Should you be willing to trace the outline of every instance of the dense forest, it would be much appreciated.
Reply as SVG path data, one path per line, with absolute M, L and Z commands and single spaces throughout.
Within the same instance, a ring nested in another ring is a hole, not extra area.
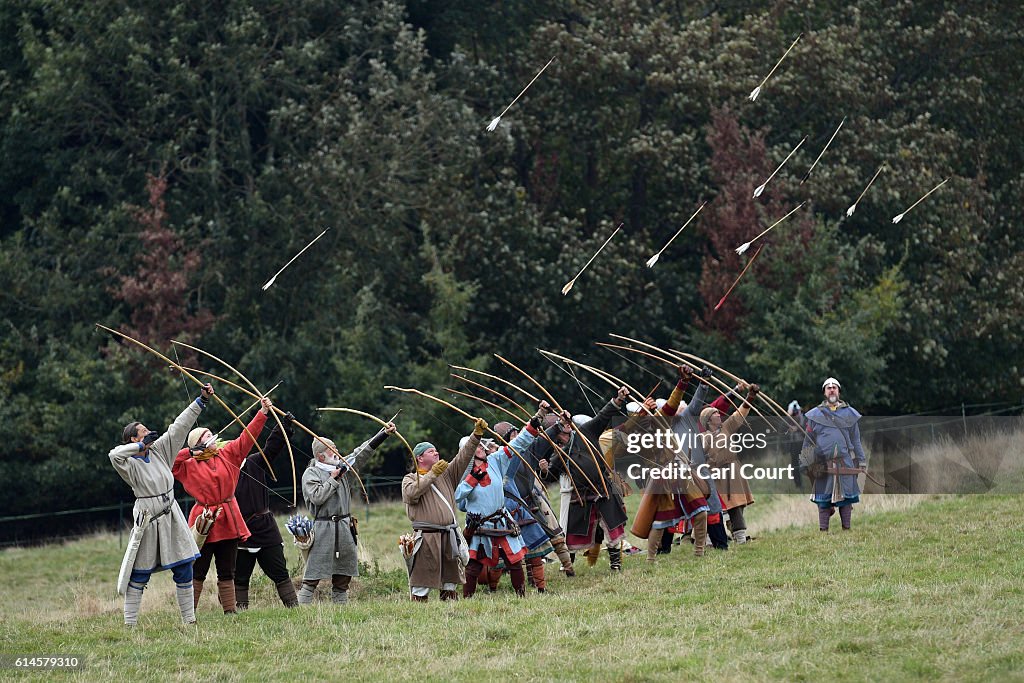
M 698 354 L 761 385 L 780 401 L 815 402 L 824 376 L 840 377 L 846 397 L 865 414 L 926 412 L 966 404 L 1024 402 L 1024 257 L 1019 249 L 1024 215 L 1024 9 L 1019 2 L 951 3 L 880 0 L 747 3 L 675 0 L 473 2 L 469 0 L 97 3 L 0 1 L 0 425 L 3 514 L 109 503 L 130 496 L 105 457 L 130 419 L 162 430 L 198 391 L 163 363 L 97 328 L 96 322 L 123 331 L 191 367 L 229 374 L 207 359 L 169 344 L 184 340 L 224 358 L 264 390 L 281 381 L 273 399 L 315 429 L 351 446 L 377 429 L 359 416 L 316 413 L 317 406 L 349 406 L 386 418 L 402 407 L 399 429 L 412 441 L 432 438 L 449 451 L 469 423 L 441 406 L 384 390 L 388 383 L 446 396 L 450 362 L 512 376 L 492 355 L 510 357 L 578 411 L 597 398 L 535 349 L 554 350 L 649 387 L 672 368 L 598 348 L 614 332 Z M 763 238 L 758 260 L 719 310 L 714 307 L 753 254 L 733 250 L 802 202 L 803 208 Z M 396 448 L 363 465 L 366 472 L 402 470 L 409 456 Z M 261 285 L 324 228 L 330 230 L 264 292 Z M 555 59 L 491 133 L 485 128 L 551 58 Z M 564 297 L 561 290 L 621 222 L 622 229 Z M 645 263 L 706 200 L 707 206 L 649 269 Z M 218 393 L 240 412 L 250 398 L 219 383 Z M 949 181 L 895 224 L 891 219 L 947 177 Z M 806 137 L 759 198 L 750 195 Z M 748 95 L 802 34 L 753 102 Z M 203 423 L 218 428 L 231 418 L 214 405 Z M 578 377 L 598 394 L 612 391 L 595 377 Z M 843 122 L 806 182 L 800 180 Z M 846 212 L 881 168 L 851 217 Z

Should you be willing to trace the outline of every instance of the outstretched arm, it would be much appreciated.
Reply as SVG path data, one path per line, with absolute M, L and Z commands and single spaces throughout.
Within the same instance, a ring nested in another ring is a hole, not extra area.
M 621 411 L 629 394 L 628 388 L 624 387 L 620 387 L 615 397 L 602 407 L 596 416 L 579 427 L 580 432 L 594 444 L 601 434 L 609 425 L 612 417 L 621 414 Z
M 684 414 L 691 417 L 695 420 L 698 418 L 705 405 L 705 399 L 708 389 L 708 384 L 701 382 L 695 391 L 693 396 L 688 404 Z M 710 370 L 705 368 L 707 372 L 707 377 L 710 377 Z M 702 371 L 701 376 L 704 377 L 704 371 Z
M 459 479 L 465 471 L 477 449 L 481 438 L 488 426 L 487 422 L 481 418 L 478 417 L 474 425 L 474 429 L 468 440 L 459 451 L 456 457 L 442 475 L 448 477 L 454 488 L 458 485 Z
M 747 391 L 745 399 L 733 415 L 732 415 L 723 423 L 722 430 L 727 436 L 736 432 L 744 422 L 751 408 L 751 402 L 755 396 L 759 393 L 759 386 L 755 384 L 747 386 Z
M 238 437 L 220 449 L 219 455 L 238 467 L 256 442 L 256 438 L 262 430 L 267 419 L 267 413 L 264 408 L 269 411 L 270 399 L 264 397 L 265 406 L 254 415 L 247 426 Z
M 662 414 L 670 417 L 676 414 L 692 378 L 693 369 L 687 365 L 680 365 L 677 369 L 677 373 L 679 378 L 665 405 L 661 409 Z
M 213 391 L 211 386 L 208 395 L 205 387 L 199 398 L 188 405 L 168 427 L 167 431 L 154 442 L 150 448 L 150 455 L 161 460 L 170 467 L 174 461 L 179 449 L 184 445 L 189 431 L 195 423 L 207 404 L 207 396 L 212 395 Z

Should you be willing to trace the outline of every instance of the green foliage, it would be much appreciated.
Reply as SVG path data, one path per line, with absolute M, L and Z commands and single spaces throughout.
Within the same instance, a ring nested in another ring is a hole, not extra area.
M 955 9 L 932 3 L 824 0 L 772 7 L 621 0 L 601 3 L 554 0 L 492 6 L 463 2 L 324 3 L 176 2 L 128 6 L 31 0 L 0 5 L 0 213 L 0 433 L 20 444 L 0 462 L 2 473 L 46 490 L 69 471 L 86 479 L 74 495 L 111 498 L 128 493 L 101 463 L 124 419 L 137 414 L 159 424 L 174 415 L 184 398 L 179 379 L 95 331 L 95 321 L 126 330 L 144 320 L 161 350 L 182 334 L 232 363 L 265 388 L 284 380 L 274 399 L 316 428 L 354 446 L 377 428 L 361 418 L 331 414 L 316 422 L 317 406 L 350 406 L 387 418 L 401 407 L 404 434 L 454 443 L 469 425 L 443 407 L 382 390 L 385 383 L 443 392 L 449 362 L 507 373 L 489 358 L 496 351 L 522 365 L 572 407 L 583 403 L 577 382 L 533 351 L 558 350 L 641 384 L 636 366 L 591 345 L 611 331 L 697 351 L 779 395 L 815 395 L 823 374 L 839 375 L 861 407 L 890 412 L 936 409 L 958 403 L 1020 403 L 1024 340 L 1024 259 L 1015 249 L 1023 216 L 1019 115 L 1022 7 L 1010 2 Z M 711 310 L 746 261 L 731 250 L 804 199 L 807 208 L 767 238 L 765 252 L 720 312 Z M 158 241 L 138 221 L 150 176 L 165 178 Z M 710 205 L 650 270 L 642 266 L 706 198 Z M 625 227 L 564 298 L 559 291 L 621 221 Z M 483 129 L 553 55 L 555 61 L 490 134 Z M 752 104 L 746 98 L 799 32 L 805 35 Z M 756 201 L 749 194 L 805 135 L 809 139 Z M 326 226 L 332 229 L 263 292 L 261 285 Z M 797 183 L 844 115 L 846 123 L 806 184 Z M 952 179 L 895 226 L 890 220 L 946 176 Z M 885 170 L 849 219 L 844 214 L 881 163 Z M 391 443 L 369 470 L 406 458 Z M 611 389 L 590 377 L 593 398 Z M 250 399 L 224 389 L 233 406 Z

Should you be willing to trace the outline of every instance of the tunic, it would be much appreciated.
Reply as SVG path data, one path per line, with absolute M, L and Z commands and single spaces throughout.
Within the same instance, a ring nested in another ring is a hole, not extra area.
M 153 520 L 145 530 L 134 564 L 134 569 L 147 572 L 165 569 L 194 561 L 200 554 L 188 525 L 173 496 L 174 478 L 170 469 L 174 456 L 203 409 L 198 399 L 188 406 L 150 447 L 145 457 L 139 457 L 138 443 L 130 443 L 115 447 L 107 454 L 116 471 L 131 488 L 136 498 L 132 514 L 137 519 L 148 510 L 154 517 L 169 508 L 169 512 Z
M 522 466 L 522 462 L 516 456 L 511 463 L 506 477 L 504 489 L 505 499 L 505 506 L 521 529 L 521 538 L 528 549 L 527 558 L 536 557 L 543 557 L 553 550 L 548 535 L 531 508 L 528 500 L 521 495 L 516 483 L 517 475 L 520 471 L 525 471 L 531 479 L 536 479 Z M 520 454 L 526 454 L 520 449 Z
M 555 538 L 564 534 L 563 528 L 559 519 L 554 513 L 544 485 L 526 467 L 518 467 L 513 478 L 516 489 L 521 495 L 522 499 L 529 505 L 531 514 L 542 527 L 546 535 L 550 538 Z M 537 438 L 522 454 L 536 473 L 538 469 L 538 444 L 547 443 L 546 439 Z M 560 477 L 560 482 L 571 495 L 572 488 L 568 477 Z M 554 439 L 560 428 L 556 424 L 547 431 L 548 438 Z M 568 501 L 566 501 L 564 509 L 566 517 L 568 513 Z
M 509 446 L 503 446 L 487 457 L 489 483 L 482 484 L 468 478 L 460 483 L 455 492 L 455 498 L 460 510 L 481 515 L 485 518 L 504 509 L 504 480 L 509 474 L 512 458 L 516 458 L 511 449 L 522 454 L 536 438 L 538 432 L 528 425 L 511 441 Z M 495 566 L 499 559 L 498 548 L 503 549 L 509 562 L 516 563 L 525 555 L 526 550 L 521 536 L 509 536 L 491 537 L 478 533 L 473 535 L 469 543 L 470 556 L 488 566 Z M 507 528 L 503 519 L 496 518 L 483 523 L 481 528 L 502 529 Z
M 475 452 L 481 438 L 473 435 L 442 474 L 438 476 L 429 471 L 418 476 L 415 472 L 406 475 L 402 482 L 402 497 L 410 521 L 444 526 L 458 523 L 453 513 L 456 508 L 454 494 L 461 475 Z M 422 538 L 421 545 L 414 557 L 410 580 L 410 586 L 441 589 L 443 584 L 465 584 L 465 575 L 457 557 L 447 550 L 450 546 L 445 532 L 416 532 Z M 447 507 L 430 487 L 432 483 L 447 502 Z
M 651 479 L 645 484 L 643 505 L 646 510 L 653 510 L 650 520 L 650 529 L 646 526 L 648 520 L 639 514 L 634 518 L 633 533 L 646 539 L 651 529 L 666 529 L 709 509 L 706 500 L 692 476 L 681 476 L 689 464 L 684 451 L 679 451 L 677 446 L 666 444 L 659 447 L 655 444 L 648 448 L 640 447 L 636 454 L 648 465 L 660 467 L 673 466 L 680 474 L 668 479 Z M 637 435 L 650 434 L 665 434 L 671 431 L 671 425 L 675 420 L 675 411 L 682 397 L 683 389 L 681 384 L 660 412 L 655 415 L 634 415 L 616 429 L 606 433 L 602 438 L 612 458 L 628 452 L 627 443 L 632 435 L 638 447 L 641 443 Z
M 316 466 L 318 461 L 312 459 L 302 477 L 303 496 L 314 520 L 314 541 L 308 555 L 303 580 L 319 580 L 336 575 L 359 576 L 357 546 L 351 526 L 351 488 L 352 472 L 350 468 L 338 479 L 333 478 L 330 472 Z M 346 458 L 358 457 L 369 454 L 372 450 L 367 439 Z
M 176 479 L 180 481 L 187 493 L 197 500 L 191 511 L 188 519 L 190 527 L 204 509 L 222 507 L 223 511 L 213 526 L 206 540 L 209 543 L 237 538 L 244 542 L 250 535 L 235 498 L 235 492 L 240 474 L 239 468 L 246 454 L 252 449 L 255 442 L 254 437 L 260 433 L 268 416 L 259 410 L 238 438 L 219 447 L 215 456 L 202 461 L 193 458 L 186 447 L 179 451 L 172 470 Z
M 736 412 L 723 422 L 720 430 L 716 435 L 706 431 L 702 436 L 705 442 L 704 447 L 709 465 L 713 468 L 727 468 L 722 471 L 723 476 L 715 481 L 725 510 L 752 504 L 754 500 L 747 480 L 739 474 L 740 462 L 736 454 L 729 449 L 727 440 L 734 434 L 745 421 L 745 413 Z

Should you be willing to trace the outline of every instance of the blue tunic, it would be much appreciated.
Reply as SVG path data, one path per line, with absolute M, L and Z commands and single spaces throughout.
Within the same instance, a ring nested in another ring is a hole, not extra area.
M 486 517 L 502 509 L 505 503 L 504 488 L 505 477 L 510 477 L 510 466 L 513 458 L 518 461 L 518 457 L 512 453 L 508 446 L 504 446 L 488 456 L 488 474 L 490 481 L 486 486 L 472 483 L 464 479 L 455 490 L 455 499 L 460 510 Z M 497 561 L 497 554 L 492 537 L 475 534 L 468 545 L 472 556 L 478 559 L 485 557 Z M 522 454 L 538 435 L 532 428 L 528 427 L 520 432 L 510 443 L 511 447 Z M 500 539 L 502 547 L 507 543 L 506 554 L 520 554 L 524 547 L 522 536 L 505 536 Z M 492 521 L 485 522 L 484 527 L 497 528 L 505 528 L 501 521 Z

